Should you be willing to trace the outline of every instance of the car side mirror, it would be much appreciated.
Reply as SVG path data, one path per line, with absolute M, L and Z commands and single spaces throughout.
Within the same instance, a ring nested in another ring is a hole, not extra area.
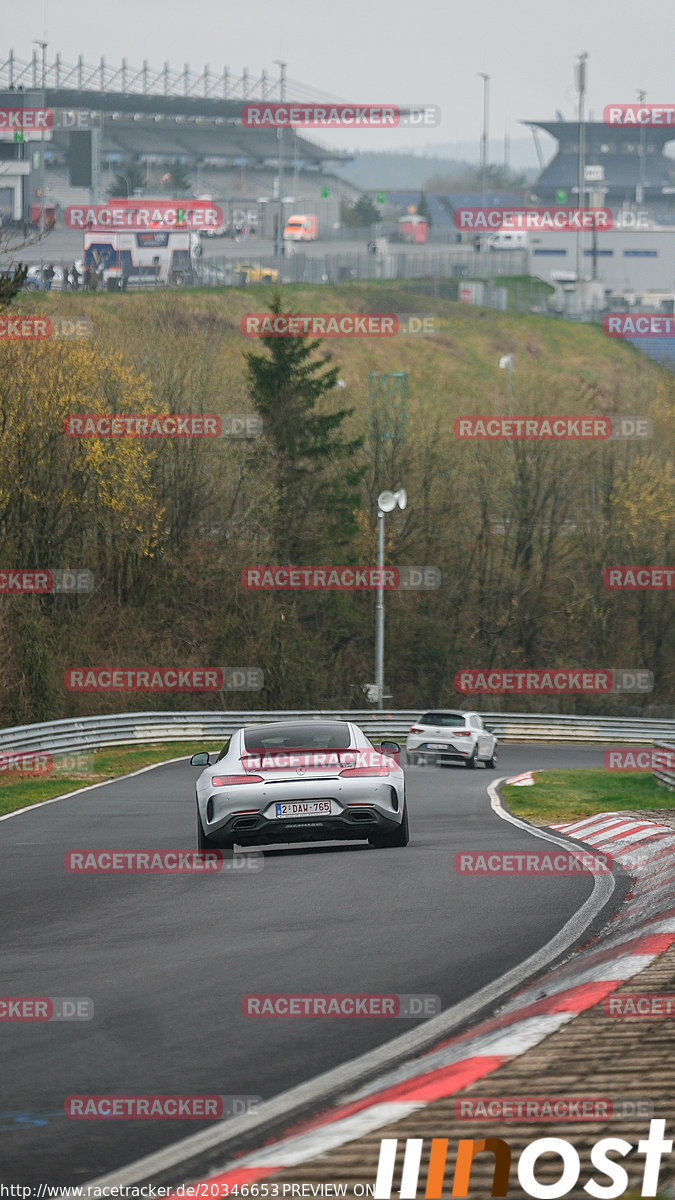
M 380 750 L 385 753 L 400 753 L 401 751 L 400 745 L 396 742 L 387 740 L 380 743 Z
M 191 757 L 190 761 L 190 765 L 195 766 L 208 766 L 210 763 L 210 757 L 208 752 L 198 752 Z

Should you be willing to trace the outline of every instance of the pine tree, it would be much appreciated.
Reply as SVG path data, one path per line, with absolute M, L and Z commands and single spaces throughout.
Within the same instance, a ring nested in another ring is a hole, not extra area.
M 0 273 L 0 311 L 10 306 L 14 298 L 21 290 L 28 273 L 28 268 L 20 263 L 17 263 L 16 267 L 8 271 Z
M 429 204 L 424 190 L 422 190 L 420 194 L 420 198 L 417 205 L 417 214 L 427 222 L 429 229 L 431 229 L 432 222 Z
M 274 510 L 269 521 L 273 552 L 278 562 L 300 563 L 302 559 L 330 562 L 330 554 L 345 548 L 356 531 L 356 512 L 359 502 L 358 486 L 366 468 L 353 465 L 364 438 L 345 440 L 341 430 L 344 421 L 354 412 L 353 408 L 330 411 L 327 406 L 319 407 L 322 400 L 328 398 L 337 384 L 339 370 L 327 354 L 320 360 L 311 358 L 322 342 L 305 337 L 261 336 L 267 354 L 246 353 L 250 396 L 263 422 L 263 437 L 254 461 L 258 471 L 266 470 L 274 485 Z M 273 316 L 283 313 L 281 293 L 276 291 L 269 307 Z

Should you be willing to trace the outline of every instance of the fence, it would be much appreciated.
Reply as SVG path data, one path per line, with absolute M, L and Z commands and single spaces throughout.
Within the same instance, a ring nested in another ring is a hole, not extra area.
M 675 790 L 675 770 L 668 767 L 664 762 L 664 767 L 659 767 L 652 772 L 656 780 L 664 785 L 670 790 Z M 654 748 L 675 751 L 675 742 L 655 741 Z
M 283 720 L 319 718 L 354 721 L 371 737 L 387 736 L 401 740 L 420 715 L 420 709 L 379 713 L 372 710 L 342 711 L 335 710 L 212 712 L 149 712 L 115 714 L 61 720 L 0 730 L 0 750 L 48 751 L 52 752 L 91 749 L 124 744 L 147 744 L 185 740 L 218 743 L 243 724 Z M 485 722 L 503 742 L 623 744 L 662 745 L 657 739 L 675 739 L 675 720 L 668 719 L 508 713 L 482 713 Z

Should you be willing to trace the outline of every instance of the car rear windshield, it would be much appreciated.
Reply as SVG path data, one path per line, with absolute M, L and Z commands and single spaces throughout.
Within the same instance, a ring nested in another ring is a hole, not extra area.
M 245 747 L 247 751 L 282 749 L 286 750 L 305 749 L 346 749 L 351 745 L 350 730 L 347 724 L 316 722 L 270 725 L 248 730 L 244 734 Z
M 428 712 L 421 717 L 419 723 L 423 725 L 446 726 L 452 726 L 457 724 L 464 725 L 466 713 L 434 712 Z

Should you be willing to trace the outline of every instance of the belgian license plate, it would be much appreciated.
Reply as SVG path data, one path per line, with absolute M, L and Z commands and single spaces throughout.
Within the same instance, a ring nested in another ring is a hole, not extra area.
M 443 750 L 446 748 L 444 744 L 436 743 L 428 743 L 428 749 L 433 750 Z
M 330 800 L 313 800 L 315 801 L 297 802 L 284 802 L 275 804 L 275 817 L 280 818 L 311 815 L 330 815 L 331 811 L 331 804 Z

